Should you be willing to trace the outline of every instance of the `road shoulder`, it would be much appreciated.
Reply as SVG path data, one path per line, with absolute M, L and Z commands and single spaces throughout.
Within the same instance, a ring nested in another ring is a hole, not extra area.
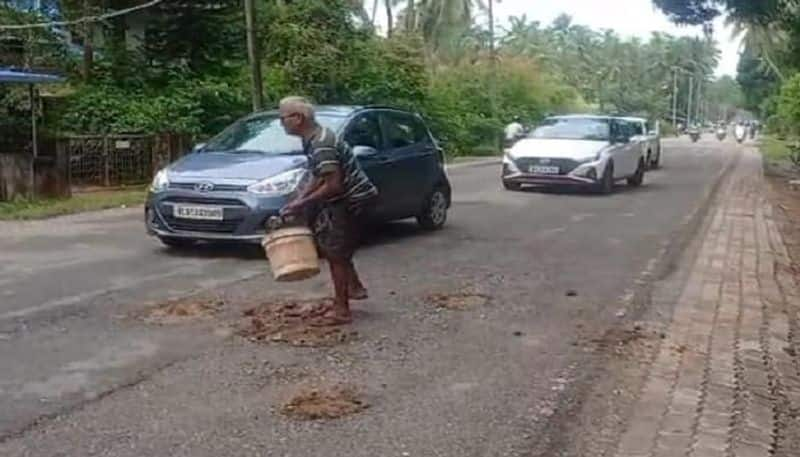
M 800 447 L 800 427 L 794 415 L 800 406 L 800 386 L 796 316 L 800 300 L 787 245 L 779 228 L 776 206 L 763 177 L 760 154 L 748 149 L 722 188 L 704 227 L 676 274 L 656 284 L 651 308 L 639 321 L 630 324 L 603 343 L 609 362 L 602 376 L 606 377 L 588 394 L 579 414 L 594 417 L 595 421 L 580 421 L 570 435 L 578 438 L 571 442 L 569 455 L 646 456 L 796 456 Z

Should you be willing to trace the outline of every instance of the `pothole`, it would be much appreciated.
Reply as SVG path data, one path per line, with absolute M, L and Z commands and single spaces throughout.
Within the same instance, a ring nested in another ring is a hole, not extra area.
M 330 420 L 358 413 L 370 407 L 360 396 L 354 386 L 342 385 L 311 387 L 301 388 L 281 409 L 281 413 L 288 417 L 297 420 L 311 421 L 316 420 Z
M 358 333 L 345 327 L 313 326 L 315 318 L 328 303 L 324 300 L 308 300 L 306 301 L 285 301 L 270 303 L 265 303 L 245 311 L 243 321 L 239 326 L 237 333 L 251 341 L 265 343 L 285 343 L 293 346 L 306 347 L 328 347 L 356 340 Z
M 180 324 L 193 321 L 209 319 L 219 312 L 224 305 L 224 300 L 218 299 L 181 298 L 183 299 L 173 300 L 149 308 L 142 313 L 139 317 L 146 323 L 158 325 L 171 325 Z
M 483 294 L 467 292 L 459 292 L 457 293 L 436 293 L 428 295 L 425 300 L 428 303 L 439 308 L 451 310 L 465 310 L 483 306 L 489 302 L 489 297 Z
M 600 350 L 621 354 L 630 348 L 639 346 L 650 347 L 655 339 L 660 338 L 657 332 L 645 330 L 641 326 L 637 325 L 631 328 L 612 328 L 605 332 L 602 337 L 592 339 L 589 341 Z

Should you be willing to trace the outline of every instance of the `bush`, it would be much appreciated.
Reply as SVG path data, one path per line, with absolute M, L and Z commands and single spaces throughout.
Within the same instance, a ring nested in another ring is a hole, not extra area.
M 144 133 L 168 131 L 201 134 L 216 132 L 246 111 L 246 100 L 241 90 L 228 82 L 219 80 L 182 80 L 163 88 L 126 89 L 107 84 L 81 86 L 68 100 L 67 104 L 59 114 L 58 128 L 65 133 L 97 134 L 108 133 Z
M 487 62 L 460 65 L 440 69 L 431 81 L 424 113 L 432 125 L 434 131 L 446 144 L 450 153 L 458 155 L 471 154 L 476 150 L 496 145 L 505 124 L 518 115 L 525 123 L 535 123 L 547 115 L 582 109 L 583 105 L 575 91 L 570 88 L 551 81 L 543 76 L 534 62 L 523 58 L 505 60 L 498 65 L 496 78 L 497 96 L 497 116 L 492 115 L 490 94 L 491 68 Z
M 660 133 L 661 137 L 669 137 L 676 136 L 677 132 L 675 128 L 670 121 L 661 120 L 660 125 Z
M 798 127 L 800 124 L 800 74 L 797 74 L 784 83 L 778 96 L 777 101 L 776 118 L 769 117 L 769 127 L 775 130 L 777 134 L 786 133 L 795 135 L 799 134 Z

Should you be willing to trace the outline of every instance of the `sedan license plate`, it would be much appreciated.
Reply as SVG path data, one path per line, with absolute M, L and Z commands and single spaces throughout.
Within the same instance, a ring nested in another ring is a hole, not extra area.
M 535 174 L 560 174 L 560 169 L 556 166 L 541 166 L 537 165 L 535 166 L 531 166 L 529 172 Z
M 206 220 L 223 221 L 223 207 L 207 206 L 197 206 L 175 205 L 173 208 L 173 213 L 174 217 L 178 218 L 200 220 Z

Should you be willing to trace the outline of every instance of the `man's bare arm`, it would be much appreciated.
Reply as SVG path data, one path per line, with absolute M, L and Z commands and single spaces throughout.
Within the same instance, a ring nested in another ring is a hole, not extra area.
M 289 212 L 296 211 L 305 206 L 312 203 L 323 201 L 344 193 L 344 177 L 341 167 L 337 166 L 318 178 L 315 178 L 313 183 L 308 186 L 309 191 L 304 190 L 303 194 L 294 200 L 285 207 L 285 212 Z

